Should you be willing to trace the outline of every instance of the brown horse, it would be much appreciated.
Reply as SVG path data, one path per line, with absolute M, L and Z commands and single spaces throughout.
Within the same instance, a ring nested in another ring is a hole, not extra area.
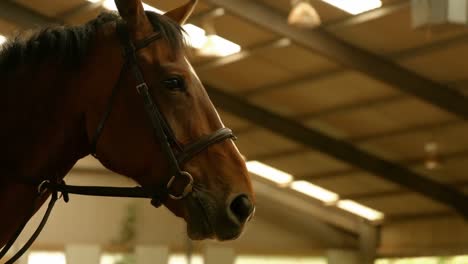
M 37 210 L 47 198 L 47 194 L 41 196 L 37 206 L 38 184 L 47 179 L 60 181 L 79 159 L 95 151 L 97 159 L 108 169 L 133 179 L 146 190 L 153 191 L 169 188 L 168 195 L 160 195 L 161 202 L 176 215 L 185 219 L 189 236 L 193 239 L 212 238 L 222 240 L 238 238 L 254 210 L 254 195 L 244 160 L 228 134 L 211 143 L 213 131 L 226 131 L 202 84 L 187 59 L 181 26 L 193 10 L 196 0 L 162 15 L 143 11 L 142 0 L 115 0 L 120 14 L 104 14 L 82 26 L 70 27 L 53 26 L 19 37 L 5 44 L 0 55 L 0 72 L 2 99 L 0 139 L 5 148 L 0 154 L 0 247 L 4 245 L 33 209 Z M 174 157 L 167 156 L 178 147 L 183 149 L 187 144 L 202 138 L 203 145 L 185 159 L 174 163 Z M 133 68 L 126 59 L 128 47 L 122 44 L 122 34 L 119 35 L 119 26 L 125 29 L 128 43 L 135 43 Z M 142 100 L 140 79 L 144 79 L 149 97 Z M 193 179 L 193 191 L 184 180 L 178 180 L 181 175 Z M 160 116 L 148 118 L 148 111 L 160 111 Z M 154 101 L 153 109 L 148 109 L 147 100 Z M 157 131 L 166 133 L 154 139 Z M 180 166 L 174 175 L 173 164 Z M 176 176 L 168 183 L 168 175 Z M 170 192 L 183 194 L 178 197 Z

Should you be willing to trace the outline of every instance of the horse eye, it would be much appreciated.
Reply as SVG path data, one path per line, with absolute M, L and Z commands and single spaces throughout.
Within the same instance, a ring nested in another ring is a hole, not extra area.
M 163 81 L 164 86 L 168 89 L 172 90 L 173 91 L 181 91 L 185 90 L 185 83 L 183 78 L 179 77 L 173 77 Z

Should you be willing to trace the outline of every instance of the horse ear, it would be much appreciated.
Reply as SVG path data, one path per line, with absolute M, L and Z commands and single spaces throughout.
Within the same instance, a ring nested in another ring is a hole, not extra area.
M 143 5 L 141 0 L 115 0 L 116 5 L 119 13 L 122 18 L 126 21 L 128 26 L 132 29 L 136 31 L 143 31 L 148 27 L 149 23 L 144 10 Z
M 189 2 L 182 6 L 167 12 L 164 15 L 170 18 L 174 21 L 178 23 L 179 25 L 183 25 L 190 16 L 192 13 L 198 1 L 199 0 L 190 0 Z

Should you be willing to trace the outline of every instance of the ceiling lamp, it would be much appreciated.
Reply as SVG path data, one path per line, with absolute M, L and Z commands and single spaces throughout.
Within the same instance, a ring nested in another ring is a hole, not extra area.
M 310 4 L 309 0 L 292 0 L 291 2 L 292 8 L 288 17 L 288 23 L 294 26 L 308 28 L 313 28 L 319 26 L 321 23 L 320 17 L 314 7 Z
M 433 141 L 429 142 L 427 142 L 424 147 L 425 153 L 426 151 L 427 156 L 424 162 L 424 166 L 429 170 L 434 170 L 440 168 L 441 164 L 440 158 L 439 155 L 439 147 L 437 143 Z

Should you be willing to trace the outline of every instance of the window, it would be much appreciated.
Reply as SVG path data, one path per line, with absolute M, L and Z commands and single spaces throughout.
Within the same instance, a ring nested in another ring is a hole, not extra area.
M 296 257 L 284 256 L 238 256 L 236 259 L 235 264 L 327 264 L 326 259 L 321 257 L 308 257 L 300 256 Z
M 375 264 L 468 264 L 468 255 L 464 255 L 466 256 L 461 256 L 439 257 L 426 257 L 404 258 L 396 258 L 380 259 L 375 262 Z
M 169 256 L 169 260 L 168 263 L 171 264 L 188 264 L 186 255 L 180 254 L 172 254 Z M 202 264 L 204 263 L 203 258 L 201 255 L 192 255 L 190 264 Z
M 65 255 L 63 252 L 43 251 L 34 251 L 30 253 L 29 252 L 27 264 L 41 264 L 45 263 L 52 264 L 66 264 L 66 260 Z

